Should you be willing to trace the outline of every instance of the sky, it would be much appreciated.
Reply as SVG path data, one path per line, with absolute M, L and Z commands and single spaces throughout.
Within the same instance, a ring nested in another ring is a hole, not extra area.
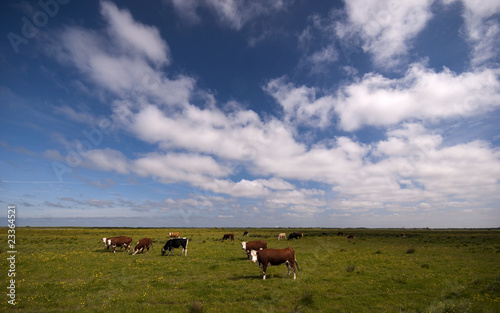
M 103 1 L 45 0 L 37 1 L 1 1 L 0 8 L 0 206 L 15 205 L 17 226 L 238 227 L 333 227 L 447 228 L 500 227 L 500 1 L 491 0 L 336 1 L 324 0 L 225 0 Z M 7 225 L 7 213 L 0 224 Z

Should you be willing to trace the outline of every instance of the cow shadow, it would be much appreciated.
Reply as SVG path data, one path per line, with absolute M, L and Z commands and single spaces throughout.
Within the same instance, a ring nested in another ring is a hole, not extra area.
M 246 280 L 262 280 L 262 275 L 239 275 L 237 276 L 230 277 L 227 279 L 233 281 Z

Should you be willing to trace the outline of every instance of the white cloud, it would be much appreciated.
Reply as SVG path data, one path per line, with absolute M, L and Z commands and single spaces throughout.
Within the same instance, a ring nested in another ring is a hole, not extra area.
M 424 68 L 421 64 L 413 64 L 403 78 L 395 79 L 390 79 L 378 74 L 366 74 L 361 81 L 345 86 L 339 93 L 335 102 L 335 110 L 340 119 L 340 127 L 345 130 L 352 131 L 367 125 L 378 126 L 387 126 L 394 125 L 409 119 L 443 119 L 454 117 L 469 116 L 491 110 L 500 104 L 497 100 L 500 94 L 500 83 L 498 79 L 499 71 L 487 69 L 459 74 L 454 73 L 447 69 L 439 72 Z
M 343 23 L 336 23 L 336 34 L 343 40 L 351 40 L 352 37 L 360 37 L 363 43 L 362 47 L 364 51 L 369 53 L 373 56 L 373 60 L 376 65 L 381 68 L 392 69 L 400 63 L 402 57 L 405 57 L 411 48 L 411 42 L 424 28 L 432 16 L 431 7 L 433 0 L 396 1 L 392 0 L 381 1 L 359 0 L 345 1 L 347 17 L 347 21 Z
M 114 3 L 103 1 L 101 4 L 101 13 L 107 20 L 109 24 L 108 32 L 110 33 L 110 37 L 115 39 L 120 44 L 125 44 L 124 49 L 128 50 L 132 49 L 141 55 L 145 55 L 150 61 L 160 64 L 166 64 L 170 63 L 170 52 L 167 44 L 161 37 L 160 33 L 157 28 L 144 25 L 135 21 L 128 10 L 119 10 Z
M 286 3 L 282 0 L 256 0 L 252 1 L 230 0 L 210 0 L 194 1 L 190 0 L 186 1 L 172 0 L 173 7 L 181 19 L 192 25 L 197 24 L 201 22 L 201 16 L 196 12 L 202 8 L 208 8 L 213 12 L 221 24 L 235 30 L 239 30 L 248 22 L 260 16 L 281 10 L 286 7 Z
M 449 1 L 442 1 L 446 4 L 459 1 L 464 4 L 464 10 L 463 15 L 465 22 L 466 35 L 472 50 L 472 58 L 471 62 L 474 67 L 478 67 L 492 61 L 499 56 L 498 47 L 500 44 L 500 21 L 494 16 L 500 14 L 500 2 L 487 0 L 451 0 Z
M 284 118 L 286 123 L 291 123 L 295 125 L 303 125 L 317 127 L 327 127 L 331 122 L 331 115 L 334 103 L 334 98 L 330 96 L 316 97 L 317 89 L 304 86 L 296 87 L 291 83 L 287 83 L 284 78 L 270 80 L 264 88 L 264 90 L 273 96 L 282 107 L 285 113 Z
M 284 121 L 295 126 L 300 125 L 323 128 L 331 125 L 338 116 L 340 128 L 347 131 L 354 131 L 366 126 L 387 126 L 396 125 L 402 122 L 415 119 L 426 121 L 469 116 L 490 111 L 500 105 L 499 101 L 500 91 L 499 70 L 485 69 L 457 74 L 447 69 L 437 72 L 417 63 L 412 65 L 402 78 L 388 78 L 380 74 L 369 73 L 359 80 L 340 88 L 335 95 L 315 96 L 318 92 L 316 88 L 303 86 L 296 87 L 292 83 L 288 83 L 282 78 L 272 80 L 263 88 L 273 96 L 284 109 Z
M 224 177 L 231 173 L 231 169 L 216 162 L 212 157 L 194 154 L 172 153 L 164 154 L 156 153 L 152 153 L 133 161 L 132 170 L 141 176 L 152 177 L 156 178 L 165 183 L 178 182 L 187 182 L 196 186 L 202 186 L 216 177 Z
M 115 171 L 121 174 L 125 174 L 129 173 L 129 166 L 127 158 L 119 151 L 108 148 L 103 149 L 95 149 L 87 151 L 80 155 L 84 158 L 84 163 L 87 167 L 94 168 L 105 171 Z
M 148 97 L 168 106 L 186 105 L 194 87 L 194 79 L 186 76 L 180 75 L 171 80 L 157 70 L 159 65 L 168 65 L 170 61 L 170 51 L 167 44 L 161 37 L 158 29 L 136 22 L 128 11 L 118 9 L 114 4 L 107 2 L 102 2 L 101 13 L 108 23 L 105 34 L 76 27 L 67 27 L 59 33 L 54 34 L 52 40 L 48 39 L 44 48 L 47 54 L 53 55 L 62 62 L 70 64 L 82 72 L 89 81 L 119 96 Z

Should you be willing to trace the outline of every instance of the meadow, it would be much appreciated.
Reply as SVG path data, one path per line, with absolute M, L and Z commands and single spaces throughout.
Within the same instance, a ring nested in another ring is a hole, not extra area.
M 8 282 L 7 228 L 0 228 L 0 267 L 3 271 L 3 293 L 0 303 L 0 311 L 47 312 L 326 312 L 500 312 L 500 230 L 363 229 L 259 229 L 195 228 L 191 229 L 81 228 L 40 228 L 27 227 L 16 229 L 16 306 L 9 305 L 6 293 Z M 257 265 L 248 261 L 240 245 L 241 240 L 267 240 L 269 248 L 294 247 L 300 267 L 296 280 L 288 277 L 285 265 L 269 267 L 267 280 L 262 280 L 262 272 Z M 118 249 L 116 253 L 105 250 L 100 238 L 122 235 L 133 237 L 133 245 L 141 238 L 152 237 L 154 244 L 148 254 L 133 255 Z M 176 231 L 190 239 L 187 256 L 180 256 L 181 250 L 175 249 L 173 255 L 161 257 L 161 251 L 170 231 Z M 279 232 L 301 231 L 305 236 L 298 240 L 276 240 Z M 235 233 L 235 241 L 221 241 L 222 235 L 229 232 Z M 339 231 L 355 234 L 356 238 L 352 240 L 336 235 Z M 242 236 L 244 230 L 251 232 L 249 237 Z M 404 231 L 406 238 L 399 236 Z

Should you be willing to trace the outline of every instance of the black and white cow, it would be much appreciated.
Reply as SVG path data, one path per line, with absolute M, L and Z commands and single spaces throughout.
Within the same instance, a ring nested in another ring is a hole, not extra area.
M 183 252 L 186 257 L 187 253 L 188 238 L 184 237 L 185 238 L 175 238 L 168 240 L 161 251 L 162 251 L 162 256 L 164 255 L 167 250 L 168 250 L 168 252 L 167 256 L 169 256 L 173 249 L 176 248 L 182 247 L 181 256 Z

